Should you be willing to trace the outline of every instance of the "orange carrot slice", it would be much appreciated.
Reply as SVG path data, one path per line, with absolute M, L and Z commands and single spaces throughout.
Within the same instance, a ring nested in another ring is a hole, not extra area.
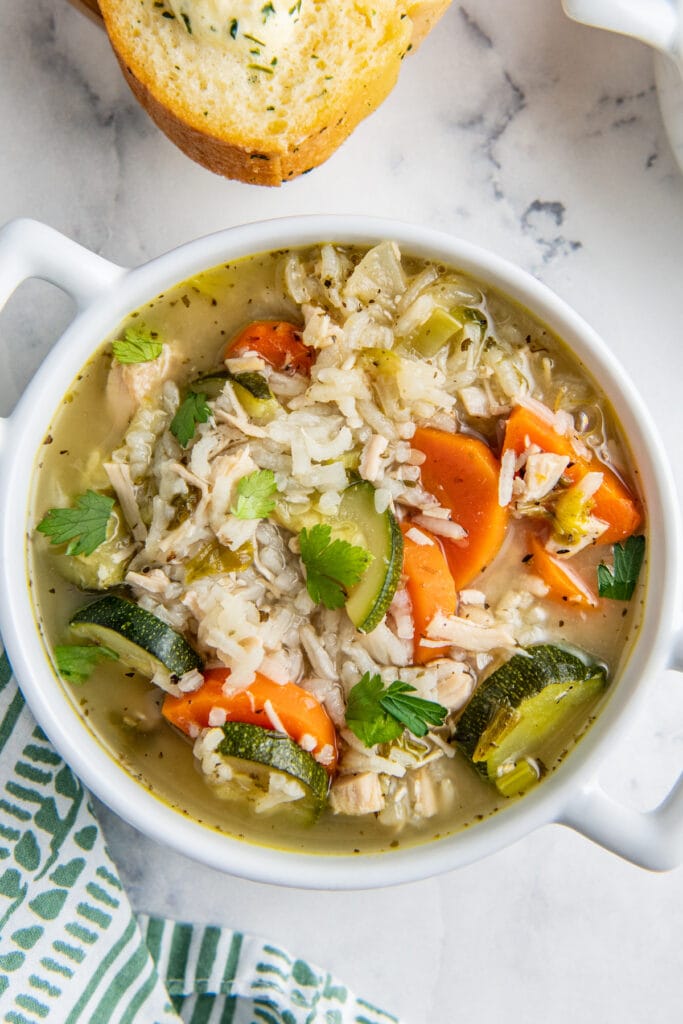
M 511 413 L 506 424 L 503 451 L 512 448 L 519 456 L 531 443 L 536 445 L 543 451 L 568 456 L 573 460 L 563 474 L 576 484 L 589 471 L 603 473 L 603 482 L 593 497 L 592 515 L 608 524 L 608 528 L 597 540 L 597 544 L 611 544 L 622 541 L 635 532 L 642 522 L 642 514 L 638 501 L 615 473 L 595 456 L 589 460 L 576 456 L 569 438 L 558 433 L 552 424 L 533 411 L 518 405 Z
M 638 503 L 626 486 L 615 473 L 595 458 L 590 463 L 580 461 L 568 467 L 564 474 L 574 483 L 578 482 L 589 470 L 603 473 L 603 482 L 593 497 L 592 515 L 608 524 L 608 529 L 598 537 L 596 544 L 613 544 L 624 540 L 636 532 L 642 521 L 642 514 Z
M 420 544 L 408 536 L 411 526 L 410 522 L 402 524 L 404 539 L 403 572 L 406 577 L 406 588 L 411 601 L 414 629 L 414 645 L 413 662 L 420 665 L 443 655 L 448 651 L 448 646 L 432 647 L 422 646 L 422 640 L 427 636 L 427 627 L 436 613 L 440 611 L 445 615 L 455 614 L 457 599 L 455 585 L 444 553 L 437 538 L 422 527 L 416 527 L 430 544 Z
M 314 349 L 303 343 L 300 328 L 293 324 L 283 321 L 255 321 L 247 326 L 230 341 L 224 351 L 223 358 L 236 357 L 249 352 L 254 352 L 275 369 L 285 373 L 309 375 L 316 354 Z
M 549 588 L 548 596 L 557 601 L 565 602 L 584 609 L 593 609 L 598 606 L 598 598 L 574 569 L 548 552 L 536 535 L 530 535 L 528 543 L 529 551 L 533 557 L 528 563 L 529 568 L 538 575 Z
M 425 454 L 426 459 L 421 468 L 422 483 L 426 490 L 435 495 L 441 504 L 451 510 L 453 519 L 467 531 L 467 536 L 462 540 L 443 539 L 442 544 L 456 589 L 464 589 L 491 563 L 501 546 L 507 529 L 509 515 L 507 508 L 499 506 L 498 495 L 500 465 L 490 448 L 477 438 L 462 434 L 452 434 L 432 428 L 418 428 L 411 442 L 412 446 Z
M 217 708 L 226 712 L 226 720 L 248 723 L 283 732 L 321 760 L 330 773 L 335 770 L 337 759 L 337 736 L 335 728 L 323 706 L 312 694 L 293 683 L 278 684 L 257 672 L 254 681 L 244 689 L 224 692 L 223 685 L 231 673 L 229 669 L 218 668 L 205 671 L 203 685 L 195 692 L 176 697 L 166 694 L 161 712 L 167 720 L 185 733 L 191 734 L 193 727 L 208 728 L 211 709 Z
M 537 445 L 542 451 L 576 458 L 570 439 L 558 433 L 553 423 L 535 412 L 523 406 L 516 406 L 510 414 L 506 423 L 503 447 L 503 451 L 512 448 L 518 456 L 531 445 Z

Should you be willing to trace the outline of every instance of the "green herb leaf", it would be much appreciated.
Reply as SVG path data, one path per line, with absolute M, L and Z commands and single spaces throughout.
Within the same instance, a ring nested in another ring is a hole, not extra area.
M 597 568 L 599 596 L 616 600 L 629 601 L 633 595 L 645 554 L 645 536 L 630 536 L 623 544 L 617 543 L 613 547 L 614 566 L 612 571 L 606 564 L 602 563 Z
M 72 683 L 83 683 L 88 679 L 98 662 L 105 658 L 118 660 L 119 656 L 116 652 L 105 646 L 95 645 L 63 645 L 55 647 L 55 657 L 59 674 Z
M 211 410 L 207 403 L 207 395 L 202 392 L 190 392 L 182 402 L 171 422 L 170 429 L 182 447 L 186 447 L 194 436 L 197 424 L 207 422 L 211 415 Z
M 406 727 L 410 732 L 419 737 L 427 734 L 429 725 L 439 726 L 443 724 L 448 710 L 436 702 L 408 695 L 417 691 L 411 684 L 398 680 L 392 682 L 380 700 L 381 707 Z
M 482 332 L 486 330 L 488 325 L 487 319 L 480 309 L 475 307 L 463 306 L 458 309 L 458 313 L 464 321 L 474 323 L 478 325 L 481 328 Z
M 418 737 L 426 735 L 430 725 L 442 725 L 448 712 L 446 708 L 435 702 L 411 695 L 416 692 L 415 686 L 397 679 L 385 689 L 380 676 L 366 673 L 350 691 L 347 703 L 346 716 L 347 727 L 367 746 L 390 742 L 400 736 L 405 728 Z
M 241 478 L 237 485 L 237 504 L 231 508 L 232 514 L 241 519 L 258 519 L 267 517 L 274 509 L 276 502 L 273 496 L 277 490 L 274 474 L 272 470 L 267 469 L 263 470 L 257 470 Z
M 299 535 L 301 557 L 306 569 L 306 583 L 308 592 L 315 603 L 322 603 L 328 610 L 343 607 L 346 599 L 346 590 L 360 581 L 363 574 L 373 557 L 369 551 L 340 539 L 331 541 L 331 527 L 326 524 L 317 524 L 309 530 L 304 528 Z
M 114 500 L 101 494 L 89 490 L 75 499 L 75 508 L 51 508 L 37 527 L 38 531 L 50 537 L 52 545 L 69 544 L 66 551 L 67 555 L 92 554 L 96 548 L 106 540 L 108 524 L 114 504 Z
M 159 357 L 163 349 L 163 343 L 149 334 L 132 328 L 127 328 L 124 333 L 124 339 L 117 339 L 113 341 L 112 348 L 115 359 L 122 364 L 131 364 L 152 361 Z
M 403 726 L 388 712 L 381 706 L 381 697 L 385 690 L 380 676 L 366 672 L 361 679 L 349 692 L 346 710 L 346 723 L 349 729 L 368 747 L 378 744 L 391 742 L 403 733 Z

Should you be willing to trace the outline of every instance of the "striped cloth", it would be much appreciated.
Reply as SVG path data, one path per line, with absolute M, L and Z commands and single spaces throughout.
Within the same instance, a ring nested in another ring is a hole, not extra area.
M 107 850 L 87 792 L 56 753 L 30 713 L 13 678 L 7 657 L 0 647 L 0 1023 L 5 1024 L 75 1024 L 116 1022 L 127 1024 L 333 1024 L 390 1024 L 398 1019 L 352 994 L 347 988 L 324 971 L 256 937 L 216 926 L 198 926 L 134 914 Z

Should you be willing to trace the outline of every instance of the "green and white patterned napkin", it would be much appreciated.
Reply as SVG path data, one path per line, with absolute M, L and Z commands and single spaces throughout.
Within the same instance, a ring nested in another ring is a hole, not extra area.
M 324 971 L 258 938 L 218 926 L 198 926 L 134 914 L 107 850 L 87 792 L 51 746 L 32 716 L 14 680 L 7 658 L 0 646 L 0 1021 L 4 1024 L 34 1024 L 43 1020 L 57 1024 L 181 1024 L 386 1024 L 398 1019 L 361 999 Z

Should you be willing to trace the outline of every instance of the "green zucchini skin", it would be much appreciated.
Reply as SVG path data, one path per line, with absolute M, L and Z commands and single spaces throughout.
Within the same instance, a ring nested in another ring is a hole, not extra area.
M 276 414 L 280 407 L 271 390 L 265 377 L 260 373 L 247 371 L 234 374 L 230 371 L 223 370 L 204 376 L 193 382 L 192 390 L 199 393 L 204 393 L 211 400 L 216 399 L 221 393 L 226 383 L 230 382 L 235 388 L 237 396 L 248 415 L 257 420 L 272 418 Z
M 236 761 L 244 773 L 253 775 L 255 787 L 259 783 L 265 787 L 264 773 L 257 769 L 266 769 L 265 775 L 271 772 L 279 772 L 297 780 L 304 785 L 310 794 L 313 813 L 317 817 L 326 803 L 330 780 L 328 773 L 310 754 L 285 735 L 253 724 L 229 721 L 222 726 L 224 738 L 215 750 L 234 765 Z
M 364 546 L 373 554 L 373 560 L 367 568 L 361 581 L 350 590 L 346 604 L 347 613 L 359 632 L 369 633 L 378 625 L 388 610 L 401 577 L 403 562 L 403 536 L 397 521 L 390 509 L 380 514 L 376 511 L 374 502 L 375 488 L 371 483 L 363 481 L 351 485 L 344 491 L 338 515 L 339 520 L 352 522 L 364 537 Z
M 456 725 L 455 742 L 480 773 L 495 783 L 501 765 L 505 760 L 515 766 L 526 758 L 534 758 L 540 748 L 569 715 L 581 715 L 599 697 L 607 683 L 606 668 L 597 664 L 589 664 L 567 649 L 540 643 L 526 648 L 524 653 L 515 655 L 496 670 L 478 687 Z
M 192 391 L 205 393 L 210 400 L 218 397 L 227 382 L 235 383 L 251 394 L 254 398 L 262 401 L 272 399 L 273 395 L 264 376 L 254 371 L 235 374 L 227 370 L 218 370 L 213 373 L 200 377 L 192 383 Z
M 180 676 L 194 669 L 201 671 L 204 666 L 201 657 L 181 635 L 152 613 L 142 608 L 133 602 L 115 595 L 107 595 L 78 610 L 70 620 L 71 629 L 76 635 L 95 642 L 104 644 L 116 651 L 124 664 L 146 674 L 154 675 L 155 671 L 165 671 L 170 676 Z

